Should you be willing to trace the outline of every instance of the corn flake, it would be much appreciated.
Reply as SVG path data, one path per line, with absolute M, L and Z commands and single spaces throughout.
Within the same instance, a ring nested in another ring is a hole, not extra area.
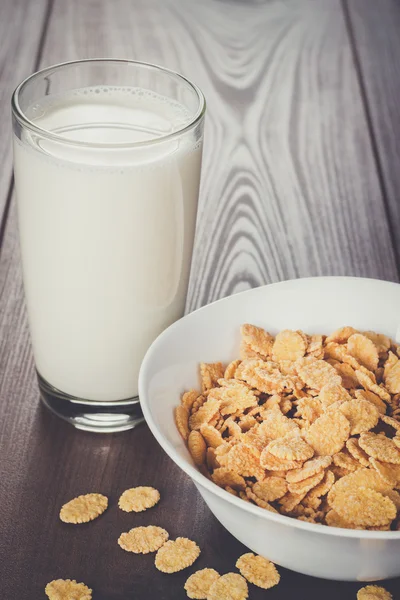
M 260 459 L 260 463 L 262 467 L 268 470 L 273 471 L 279 471 L 284 470 L 297 469 L 302 466 L 302 461 L 294 461 L 283 459 L 276 457 L 268 452 L 267 449 L 264 449 L 261 454 Z
M 155 559 L 155 565 L 157 569 L 165 573 L 174 573 L 184 569 L 192 565 L 200 554 L 200 549 L 195 542 L 189 539 L 181 537 L 177 537 L 174 541 L 170 540 L 165 543 L 157 552 Z
M 369 465 L 369 455 L 362 450 L 359 445 L 358 438 L 350 438 L 346 443 L 346 447 L 351 456 L 355 459 L 362 465 L 368 467 Z
M 191 390 L 182 394 L 181 401 L 182 406 L 186 407 L 190 412 L 196 400 L 199 398 L 200 394 L 195 390 Z
M 326 524 L 333 527 L 349 529 L 354 529 L 356 528 L 355 524 L 348 521 L 340 516 L 335 510 L 331 509 L 326 515 L 325 518 Z
M 316 455 L 323 456 L 327 456 L 335 454 L 341 450 L 349 437 L 350 429 L 350 423 L 342 413 L 338 412 L 330 412 L 324 414 L 316 420 L 304 434 L 305 439 L 310 446 L 314 449 Z
M 141 512 L 153 507 L 160 501 L 160 494 L 158 490 L 152 487 L 144 486 L 138 486 L 124 491 L 119 500 L 118 504 L 120 509 L 126 512 Z
M 318 457 L 311 459 L 303 464 L 301 468 L 294 470 L 288 471 L 286 477 L 288 483 L 295 483 L 306 479 L 324 470 L 331 465 L 332 459 L 330 456 L 318 456 Z
M 333 342 L 337 343 L 342 344 L 346 343 L 351 335 L 359 332 L 352 327 L 346 326 L 340 328 L 336 330 L 329 336 L 325 339 L 326 344 Z
M 335 494 L 332 504 L 335 511 L 346 520 L 363 527 L 368 527 L 385 525 L 391 522 L 396 516 L 396 510 L 395 506 L 391 500 L 380 493 L 370 488 L 364 487 L 353 488 L 349 491 L 344 490 Z
M 298 400 L 296 404 L 297 410 L 295 416 L 300 417 L 304 420 L 306 420 L 310 423 L 314 422 L 318 417 L 322 415 L 323 411 L 323 407 L 321 401 L 317 398 L 306 397 Z
M 356 399 L 361 399 L 366 400 L 373 404 L 377 409 L 380 414 L 384 415 L 386 412 L 387 405 L 379 396 L 368 390 L 364 390 L 356 389 L 355 394 Z
M 190 432 L 188 439 L 188 448 L 191 455 L 196 465 L 200 466 L 204 464 L 206 460 L 206 454 L 207 446 L 205 441 L 201 433 L 196 430 Z
M 374 469 L 378 472 L 382 479 L 389 485 L 393 487 L 397 487 L 400 482 L 400 465 L 396 464 L 391 464 L 386 462 L 382 462 L 372 457 L 369 460 Z
M 375 434 L 371 432 L 362 433 L 359 439 L 359 445 L 368 455 L 381 461 L 397 464 L 400 464 L 400 452 L 392 440 L 382 435 Z
M 244 478 L 236 472 L 224 467 L 219 468 L 215 469 L 211 477 L 214 482 L 221 487 L 225 487 L 228 486 L 236 490 L 244 490 L 246 486 L 246 483 Z
M 248 587 L 245 579 L 241 575 L 234 573 L 227 573 L 214 582 L 210 588 L 207 596 L 207 600 L 246 600 L 248 597 Z
M 274 440 L 267 445 L 266 451 L 274 455 L 275 457 L 286 460 L 303 461 L 309 459 L 313 456 L 314 452 L 313 448 L 305 442 L 300 435 L 296 435 L 290 434 L 284 437 Z
M 288 486 L 289 491 L 293 494 L 305 494 L 311 490 L 323 480 L 325 473 L 322 471 L 315 474 L 308 478 L 295 483 L 289 483 Z
M 358 363 L 364 366 L 371 371 L 375 371 L 378 367 L 379 357 L 378 350 L 374 342 L 362 334 L 357 333 L 350 336 L 347 343 L 347 349 L 350 355 L 351 355 L 356 359 Z
M 400 362 L 398 358 L 394 354 L 390 352 L 388 361 L 385 363 L 384 374 L 383 378 L 386 387 L 390 393 L 395 394 L 400 393 Z
M 159 527 L 150 525 L 145 527 L 136 527 L 125 533 L 121 534 L 118 540 L 119 546 L 126 551 L 138 554 L 145 554 L 157 551 L 168 539 L 169 535 L 167 531 Z
M 260 454 L 258 450 L 252 446 L 243 443 L 239 443 L 230 450 L 226 456 L 226 466 L 233 471 L 245 477 L 250 477 L 254 476 L 258 479 L 264 479 L 264 472 L 260 465 Z
M 264 420 L 261 424 L 259 429 L 270 439 L 276 439 L 281 438 L 290 433 L 300 432 L 298 425 L 290 419 L 282 414 L 279 410 L 270 410 L 264 415 Z
M 321 388 L 319 395 L 319 399 L 324 410 L 326 410 L 329 406 L 338 402 L 342 402 L 351 400 L 351 397 L 347 391 L 342 385 L 338 384 L 327 384 Z
M 223 439 L 220 431 L 213 426 L 206 423 L 200 426 L 200 432 L 209 447 L 216 448 L 223 443 Z
M 260 355 L 266 358 L 271 355 L 272 348 L 274 343 L 274 339 L 268 332 L 261 328 L 250 324 L 244 324 L 241 328 L 241 332 L 243 341 L 255 352 Z
M 108 508 L 108 498 L 102 494 L 92 493 L 91 494 L 81 495 L 71 500 L 62 506 L 59 516 L 62 522 L 77 524 L 86 523 L 93 520 L 102 514 Z
M 380 586 L 372 585 L 367 585 L 359 590 L 357 594 L 357 600 L 392 600 L 392 594 L 384 588 Z
M 377 395 L 383 400 L 390 402 L 390 396 L 388 392 L 377 384 L 376 383 L 370 373 L 366 373 L 360 369 L 355 371 L 356 376 L 359 382 L 364 389 L 368 391 L 371 391 Z
M 273 360 L 277 362 L 286 360 L 295 361 L 305 355 L 307 347 L 307 343 L 299 332 L 288 330 L 283 330 L 276 337 L 272 349 L 272 354 Z
M 322 360 L 313 359 L 309 362 L 304 361 L 299 365 L 298 372 L 299 376 L 306 385 L 312 389 L 319 391 L 326 385 L 333 384 L 341 384 L 341 379 L 334 367 Z
M 221 362 L 214 363 L 200 363 L 200 374 L 202 386 L 203 393 L 215 387 L 217 384 L 218 379 L 223 378 L 224 374 L 224 368 Z
M 336 466 L 351 472 L 358 470 L 362 466 L 360 462 L 353 457 L 349 452 L 341 451 L 333 456 L 333 461 Z
M 255 495 L 262 500 L 266 502 L 271 502 L 276 500 L 284 496 L 288 490 L 287 484 L 284 478 L 271 475 L 261 482 L 257 482 L 253 485 L 252 490 Z
M 236 377 L 236 371 L 240 364 L 241 364 L 241 360 L 239 360 L 241 359 L 235 360 L 228 364 L 228 365 L 225 370 L 224 375 L 224 379 L 232 379 Z
M 189 410 L 187 406 L 182 404 L 175 408 L 175 422 L 178 430 L 183 439 L 187 441 L 190 432 L 188 423 L 189 419 Z
M 255 555 L 252 553 L 246 553 L 239 558 L 236 563 L 236 567 L 244 578 L 252 584 L 264 589 L 268 589 L 278 584 L 280 580 L 280 576 L 274 564 L 262 556 Z
M 210 397 L 195 413 L 190 416 L 189 421 L 189 427 L 191 430 L 195 429 L 199 430 L 201 426 L 205 423 L 209 423 L 213 417 L 214 417 L 218 414 L 221 402 L 220 400 Z
M 184 587 L 188 597 L 192 599 L 203 600 L 207 600 L 207 596 L 211 586 L 221 576 L 216 570 L 209 568 L 205 568 L 193 573 L 187 580 Z
M 349 421 L 350 425 L 350 435 L 356 435 L 368 431 L 376 426 L 379 420 L 379 411 L 374 405 L 366 400 L 360 399 L 352 399 L 340 405 L 339 409 Z
M 54 580 L 47 584 L 44 591 L 50 600 L 92 600 L 92 590 L 82 583 L 78 583 L 74 580 L 66 579 L 68 580 L 58 579 L 59 580 Z

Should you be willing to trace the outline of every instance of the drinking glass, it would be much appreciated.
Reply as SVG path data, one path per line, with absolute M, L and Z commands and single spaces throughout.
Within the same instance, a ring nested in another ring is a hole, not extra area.
M 142 419 L 137 386 L 139 367 L 148 347 L 161 331 L 183 315 L 188 285 L 198 202 L 205 109 L 205 99 L 198 87 L 179 74 L 157 66 L 128 60 L 95 59 L 78 61 L 52 66 L 30 76 L 16 88 L 12 98 L 14 165 L 24 285 L 32 344 L 42 401 L 54 412 L 79 428 L 94 431 L 116 431 L 131 428 Z

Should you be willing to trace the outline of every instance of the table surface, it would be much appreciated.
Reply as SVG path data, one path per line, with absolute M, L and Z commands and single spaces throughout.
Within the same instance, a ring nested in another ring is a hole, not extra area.
M 95 600 L 155 599 L 176 600 L 187 597 L 182 587 L 188 575 L 200 567 L 211 566 L 223 573 L 234 569 L 235 560 L 246 549 L 228 534 L 211 514 L 191 483 L 163 453 L 145 425 L 127 433 L 99 435 L 76 431 L 40 406 L 29 339 L 20 268 L 10 147 L 9 99 L 14 85 L 33 71 L 56 62 L 94 56 L 124 57 L 159 63 L 193 78 L 207 96 L 208 110 L 200 206 L 188 307 L 189 311 L 224 296 L 265 283 L 313 275 L 356 275 L 399 281 L 400 237 L 396 234 L 400 216 L 400 35 L 400 2 L 392 0 L 99 0 L 0 0 L 0 534 L 0 597 L 5 600 L 44 599 L 44 585 L 53 578 L 73 578 L 92 586 Z M 120 532 L 152 521 L 166 527 L 172 536 L 187 536 L 197 541 L 203 553 L 194 567 L 174 575 L 165 575 L 154 569 L 154 555 L 139 557 L 122 552 L 116 543 Z M 335 583 L 309 578 L 281 569 L 281 584 L 268 592 L 252 587 L 251 599 L 332 598 L 355 599 L 359 584 Z M 77 527 L 63 525 L 58 519 L 59 508 L 67 499 L 88 491 L 99 491 L 110 497 L 110 509 L 97 522 Z M 162 502 L 149 513 L 130 516 L 117 509 L 118 496 L 124 489 L 141 484 L 155 485 L 162 493 Z M 386 587 L 400 596 L 400 580 L 388 582 Z

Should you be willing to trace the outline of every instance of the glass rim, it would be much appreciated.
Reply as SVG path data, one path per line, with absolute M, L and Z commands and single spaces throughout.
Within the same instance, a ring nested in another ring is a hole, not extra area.
M 108 149 L 112 148 L 121 149 L 135 148 L 149 146 L 171 140 L 191 130 L 201 121 L 205 114 L 206 110 L 206 101 L 203 93 L 198 86 L 181 74 L 157 64 L 127 59 L 101 58 L 92 58 L 88 59 L 74 60 L 55 64 L 35 72 L 24 79 L 15 89 L 11 98 L 11 106 L 13 115 L 20 125 L 33 132 L 49 140 L 69 145 L 81 147 L 101 149 Z M 196 112 L 187 124 L 177 130 L 153 139 L 138 142 L 118 143 L 114 144 L 79 141 L 75 141 L 54 133 L 37 125 L 25 115 L 19 103 L 19 98 L 21 91 L 25 85 L 36 78 L 40 75 L 44 75 L 64 67 L 86 63 L 99 63 L 101 62 L 108 63 L 127 64 L 136 65 L 165 73 L 187 84 L 195 93 L 199 102 L 199 106 Z

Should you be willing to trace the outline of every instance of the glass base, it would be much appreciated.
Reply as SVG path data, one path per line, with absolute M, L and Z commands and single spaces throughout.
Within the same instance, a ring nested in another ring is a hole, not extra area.
M 59 417 L 75 426 L 76 428 L 88 431 L 102 433 L 110 433 L 124 431 L 133 428 L 144 420 L 140 406 L 139 400 L 137 396 L 126 400 L 105 402 L 80 399 L 66 394 L 49 384 L 38 372 L 37 374 L 41 398 L 46 407 Z

